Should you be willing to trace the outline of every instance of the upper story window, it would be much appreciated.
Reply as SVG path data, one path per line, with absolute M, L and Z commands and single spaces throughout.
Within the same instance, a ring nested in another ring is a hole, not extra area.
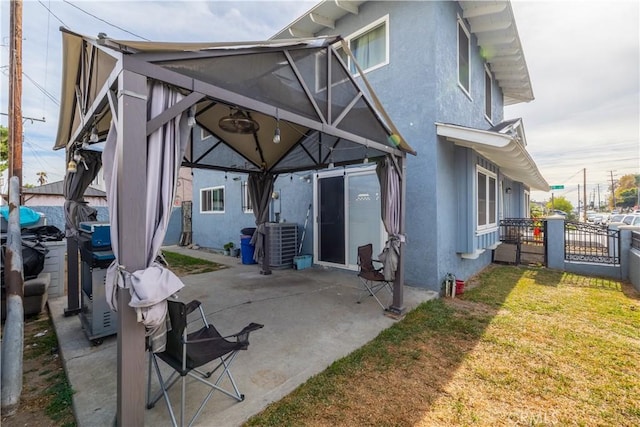
M 225 190 L 224 186 L 218 186 L 220 187 L 204 188 L 200 190 L 200 213 L 224 213 L 224 190 Z
M 479 166 L 478 165 L 476 174 L 477 222 L 477 229 L 478 231 L 497 227 L 497 178 L 495 174 Z
M 388 16 L 387 15 L 345 38 L 348 45 L 363 72 L 367 72 L 385 65 L 389 63 L 389 47 Z M 356 75 L 358 72 L 355 66 L 342 49 L 337 49 L 337 52 L 348 66 L 352 74 Z
M 242 197 L 242 208 L 244 213 L 253 213 L 253 209 L 251 201 L 251 198 L 249 197 L 248 184 L 245 180 L 241 185 Z
M 468 30 L 462 19 L 459 16 L 457 21 L 458 31 L 458 82 L 459 84 L 467 94 L 470 94 L 470 35 Z
M 485 64 L 485 115 L 489 122 L 492 122 L 492 76 L 489 69 Z

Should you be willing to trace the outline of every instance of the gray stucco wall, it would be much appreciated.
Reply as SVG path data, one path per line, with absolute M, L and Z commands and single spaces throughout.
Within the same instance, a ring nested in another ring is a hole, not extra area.
M 244 213 L 242 209 L 242 195 L 241 182 L 246 182 L 248 176 L 239 174 L 227 174 L 225 180 L 225 174 L 221 172 L 202 170 L 193 170 L 194 191 L 193 214 L 193 242 L 201 246 L 221 250 L 224 244 L 232 240 L 240 248 L 241 229 L 248 227 L 255 227 L 255 217 L 253 213 Z M 280 195 L 277 200 L 272 199 L 270 206 L 271 220 L 275 219 L 274 215 L 277 211 L 283 221 L 298 224 L 298 234 L 300 240 L 307 211 L 313 200 L 313 180 L 309 183 L 299 178 L 310 173 L 297 173 L 278 177 L 274 185 L 274 191 Z M 225 186 L 225 212 L 213 214 L 200 214 L 200 194 L 199 189 L 220 186 Z M 313 234 L 312 209 L 310 216 L 301 253 L 313 254 Z M 232 178 L 240 178 L 237 182 Z

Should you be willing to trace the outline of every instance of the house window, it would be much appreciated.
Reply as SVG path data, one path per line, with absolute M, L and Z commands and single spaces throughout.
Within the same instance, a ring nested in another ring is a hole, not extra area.
M 492 77 L 489 69 L 485 64 L 485 115 L 488 120 L 492 123 Z
M 218 186 L 220 187 L 206 188 L 200 190 L 200 202 L 201 200 L 200 211 L 202 213 L 224 213 L 224 186 Z
M 497 180 L 496 175 L 483 168 L 477 167 L 477 229 L 480 230 L 496 227 L 497 225 L 497 205 L 496 201 L 497 189 Z
M 367 72 L 389 63 L 389 52 L 388 47 L 389 43 L 388 30 L 388 15 L 387 15 L 359 31 L 345 38 L 348 45 L 363 72 Z M 347 57 L 346 53 L 340 49 L 336 51 L 349 67 L 350 72 L 354 75 L 359 74 L 354 63 Z
M 459 84 L 468 95 L 470 92 L 470 39 L 469 32 L 461 18 L 458 17 L 457 23 L 458 27 L 458 80 Z
M 241 188 L 242 194 L 242 208 L 244 213 L 253 213 L 253 209 L 250 197 L 249 198 L 248 183 L 246 182 L 242 182 Z

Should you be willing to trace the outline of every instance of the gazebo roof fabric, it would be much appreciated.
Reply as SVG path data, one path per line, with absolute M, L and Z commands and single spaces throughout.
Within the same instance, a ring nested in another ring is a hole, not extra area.
M 242 172 L 265 171 L 276 174 L 300 170 L 322 169 L 329 164 L 344 165 L 359 163 L 366 159 L 388 154 L 416 153 L 398 133 L 370 92 L 361 89 L 331 46 L 340 41 L 339 37 L 235 43 L 172 43 L 113 40 L 102 35 L 97 38 L 80 35 L 63 29 L 64 62 L 60 122 L 55 149 L 79 147 L 94 126 L 101 137 L 106 137 L 114 104 L 118 74 L 125 68 L 176 87 L 185 95 L 193 95 L 186 101 L 195 106 L 195 119 L 207 137 L 200 143 L 192 143 L 183 160 L 184 166 Z M 254 133 L 244 134 L 225 131 L 219 125 L 220 119 L 240 111 L 260 126 Z M 277 127 L 280 133 L 280 143 L 273 142 Z

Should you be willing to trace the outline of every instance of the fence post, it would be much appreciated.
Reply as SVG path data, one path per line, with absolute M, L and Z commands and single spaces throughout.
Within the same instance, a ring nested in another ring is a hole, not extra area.
M 619 252 L 620 267 L 621 279 L 626 281 L 629 277 L 630 255 L 632 235 L 632 231 L 636 227 L 626 226 L 619 226 L 619 245 L 620 254 Z
M 554 215 L 546 218 L 546 238 L 547 264 L 548 268 L 564 270 L 565 252 L 565 224 L 564 217 L 558 215 Z

